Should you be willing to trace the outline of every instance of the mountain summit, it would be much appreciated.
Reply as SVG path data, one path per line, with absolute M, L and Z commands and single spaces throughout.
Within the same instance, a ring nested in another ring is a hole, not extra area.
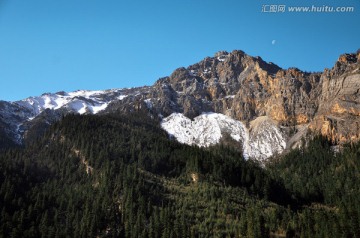
M 312 73 L 304 72 L 296 68 L 282 69 L 277 65 L 263 61 L 260 57 L 251 57 L 238 49 L 230 53 L 222 51 L 186 68 L 178 68 L 170 76 L 159 79 L 153 86 L 125 89 L 117 89 L 101 91 L 85 91 L 49 93 L 15 102 L 0 101 L 0 125 L 1 145 L 21 144 L 32 140 L 43 133 L 48 126 L 68 113 L 92 114 L 117 113 L 129 113 L 142 110 L 152 117 L 160 118 L 162 127 L 173 137 L 183 143 L 205 146 L 209 146 L 221 142 L 223 138 L 229 137 L 241 146 L 245 157 L 262 160 L 291 148 L 298 146 L 300 141 L 311 132 L 319 132 L 328 137 L 336 144 L 360 139 L 360 108 L 359 104 L 360 76 L 360 53 L 341 55 L 332 69 L 326 69 L 321 73 Z

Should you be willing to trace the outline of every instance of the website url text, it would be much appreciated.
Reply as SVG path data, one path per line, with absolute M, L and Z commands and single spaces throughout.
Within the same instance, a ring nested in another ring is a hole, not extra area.
M 337 6 L 339 7 L 325 5 L 319 6 L 311 5 L 313 6 L 296 6 L 276 5 L 262 5 L 262 7 L 261 12 L 268 13 L 274 13 L 295 12 L 306 12 L 313 13 L 311 12 L 332 13 L 355 12 L 355 7 L 351 6 Z

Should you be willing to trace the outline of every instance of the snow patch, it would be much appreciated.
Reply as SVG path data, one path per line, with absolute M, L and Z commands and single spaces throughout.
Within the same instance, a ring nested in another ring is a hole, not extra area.
M 204 69 L 203 72 L 205 74 L 210 74 L 211 72 L 211 67 L 208 67 Z
M 222 56 L 217 57 L 217 60 L 222 62 L 226 60 L 227 56 L 224 55 Z
M 129 95 L 121 95 L 117 97 L 118 100 L 122 100 L 128 96 Z
M 148 109 L 152 109 L 153 108 L 153 104 L 151 100 L 152 99 L 145 99 L 144 101 Z
M 69 108 L 70 108 L 80 114 L 83 114 L 87 112 L 87 106 L 84 102 L 77 100 L 69 104 Z
M 82 90 L 76 90 L 78 91 L 70 92 L 67 94 L 71 97 L 81 97 L 88 98 L 92 97 L 96 95 L 100 95 L 104 93 L 106 91 L 98 91 L 100 90 L 96 91 Z
M 189 73 L 190 76 L 197 76 L 198 75 L 198 71 L 196 70 L 190 70 Z
M 93 114 L 97 114 L 97 113 L 106 109 L 109 104 L 110 103 L 105 103 L 103 104 L 99 104 L 95 106 L 92 107 L 91 110 Z

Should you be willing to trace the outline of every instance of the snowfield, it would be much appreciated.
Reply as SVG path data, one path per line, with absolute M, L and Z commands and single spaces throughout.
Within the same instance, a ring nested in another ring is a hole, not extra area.
M 217 113 L 204 113 L 192 120 L 180 113 L 174 113 L 163 119 L 160 126 L 171 136 L 181 143 L 203 147 L 208 147 L 217 144 L 225 133 L 231 136 L 234 140 L 242 143 L 243 149 L 243 154 L 245 159 L 254 158 L 252 159 L 263 160 L 272 156 L 272 155 L 279 154 L 286 148 L 286 142 L 284 136 L 276 125 L 268 117 L 259 117 L 250 123 L 250 129 L 246 128 L 245 124 L 240 121 L 235 120 L 225 115 Z

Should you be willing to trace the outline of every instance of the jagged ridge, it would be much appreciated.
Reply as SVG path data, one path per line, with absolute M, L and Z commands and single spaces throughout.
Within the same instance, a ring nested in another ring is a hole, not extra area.
M 295 68 L 285 70 L 272 63 L 267 63 L 259 57 L 252 57 L 241 51 L 234 51 L 230 53 L 222 51 L 197 63 L 186 68 L 178 68 L 168 77 L 159 79 L 153 86 L 136 88 L 100 91 L 80 91 L 69 93 L 46 94 L 16 102 L 0 102 L 0 118 L 3 132 L 14 141 L 21 143 L 28 133 L 40 123 L 47 124 L 51 123 L 67 113 L 130 113 L 136 111 L 145 111 L 154 116 L 158 116 L 169 122 L 173 113 L 180 113 L 189 119 L 182 118 L 186 121 L 197 117 L 204 118 L 205 113 L 213 112 L 227 116 L 237 123 L 241 122 L 249 133 L 249 142 L 253 136 L 259 145 L 278 143 L 279 148 L 272 150 L 262 150 L 255 146 L 246 145 L 259 153 L 252 155 L 257 158 L 266 158 L 275 153 L 281 153 L 284 149 L 298 145 L 298 141 L 308 133 L 308 129 L 320 132 L 324 135 L 328 136 L 335 142 L 343 142 L 360 139 L 359 119 L 360 111 L 359 105 L 360 73 L 360 54 L 347 54 L 340 56 L 333 69 L 325 69 L 323 73 L 307 73 Z M 212 130 L 205 130 L 203 135 L 199 135 L 196 139 L 189 139 L 186 143 L 204 146 L 220 141 L 205 133 L 212 133 Z M 209 125 L 214 126 L 211 121 L 219 122 L 219 118 L 206 117 Z M 245 137 L 240 134 L 236 136 L 244 144 Z M 266 134 L 266 129 L 270 126 L 274 128 L 271 133 Z M 221 132 L 228 131 L 233 132 L 231 128 L 222 128 Z M 196 119 L 189 124 L 197 125 Z M 190 127 L 193 131 L 199 129 Z

